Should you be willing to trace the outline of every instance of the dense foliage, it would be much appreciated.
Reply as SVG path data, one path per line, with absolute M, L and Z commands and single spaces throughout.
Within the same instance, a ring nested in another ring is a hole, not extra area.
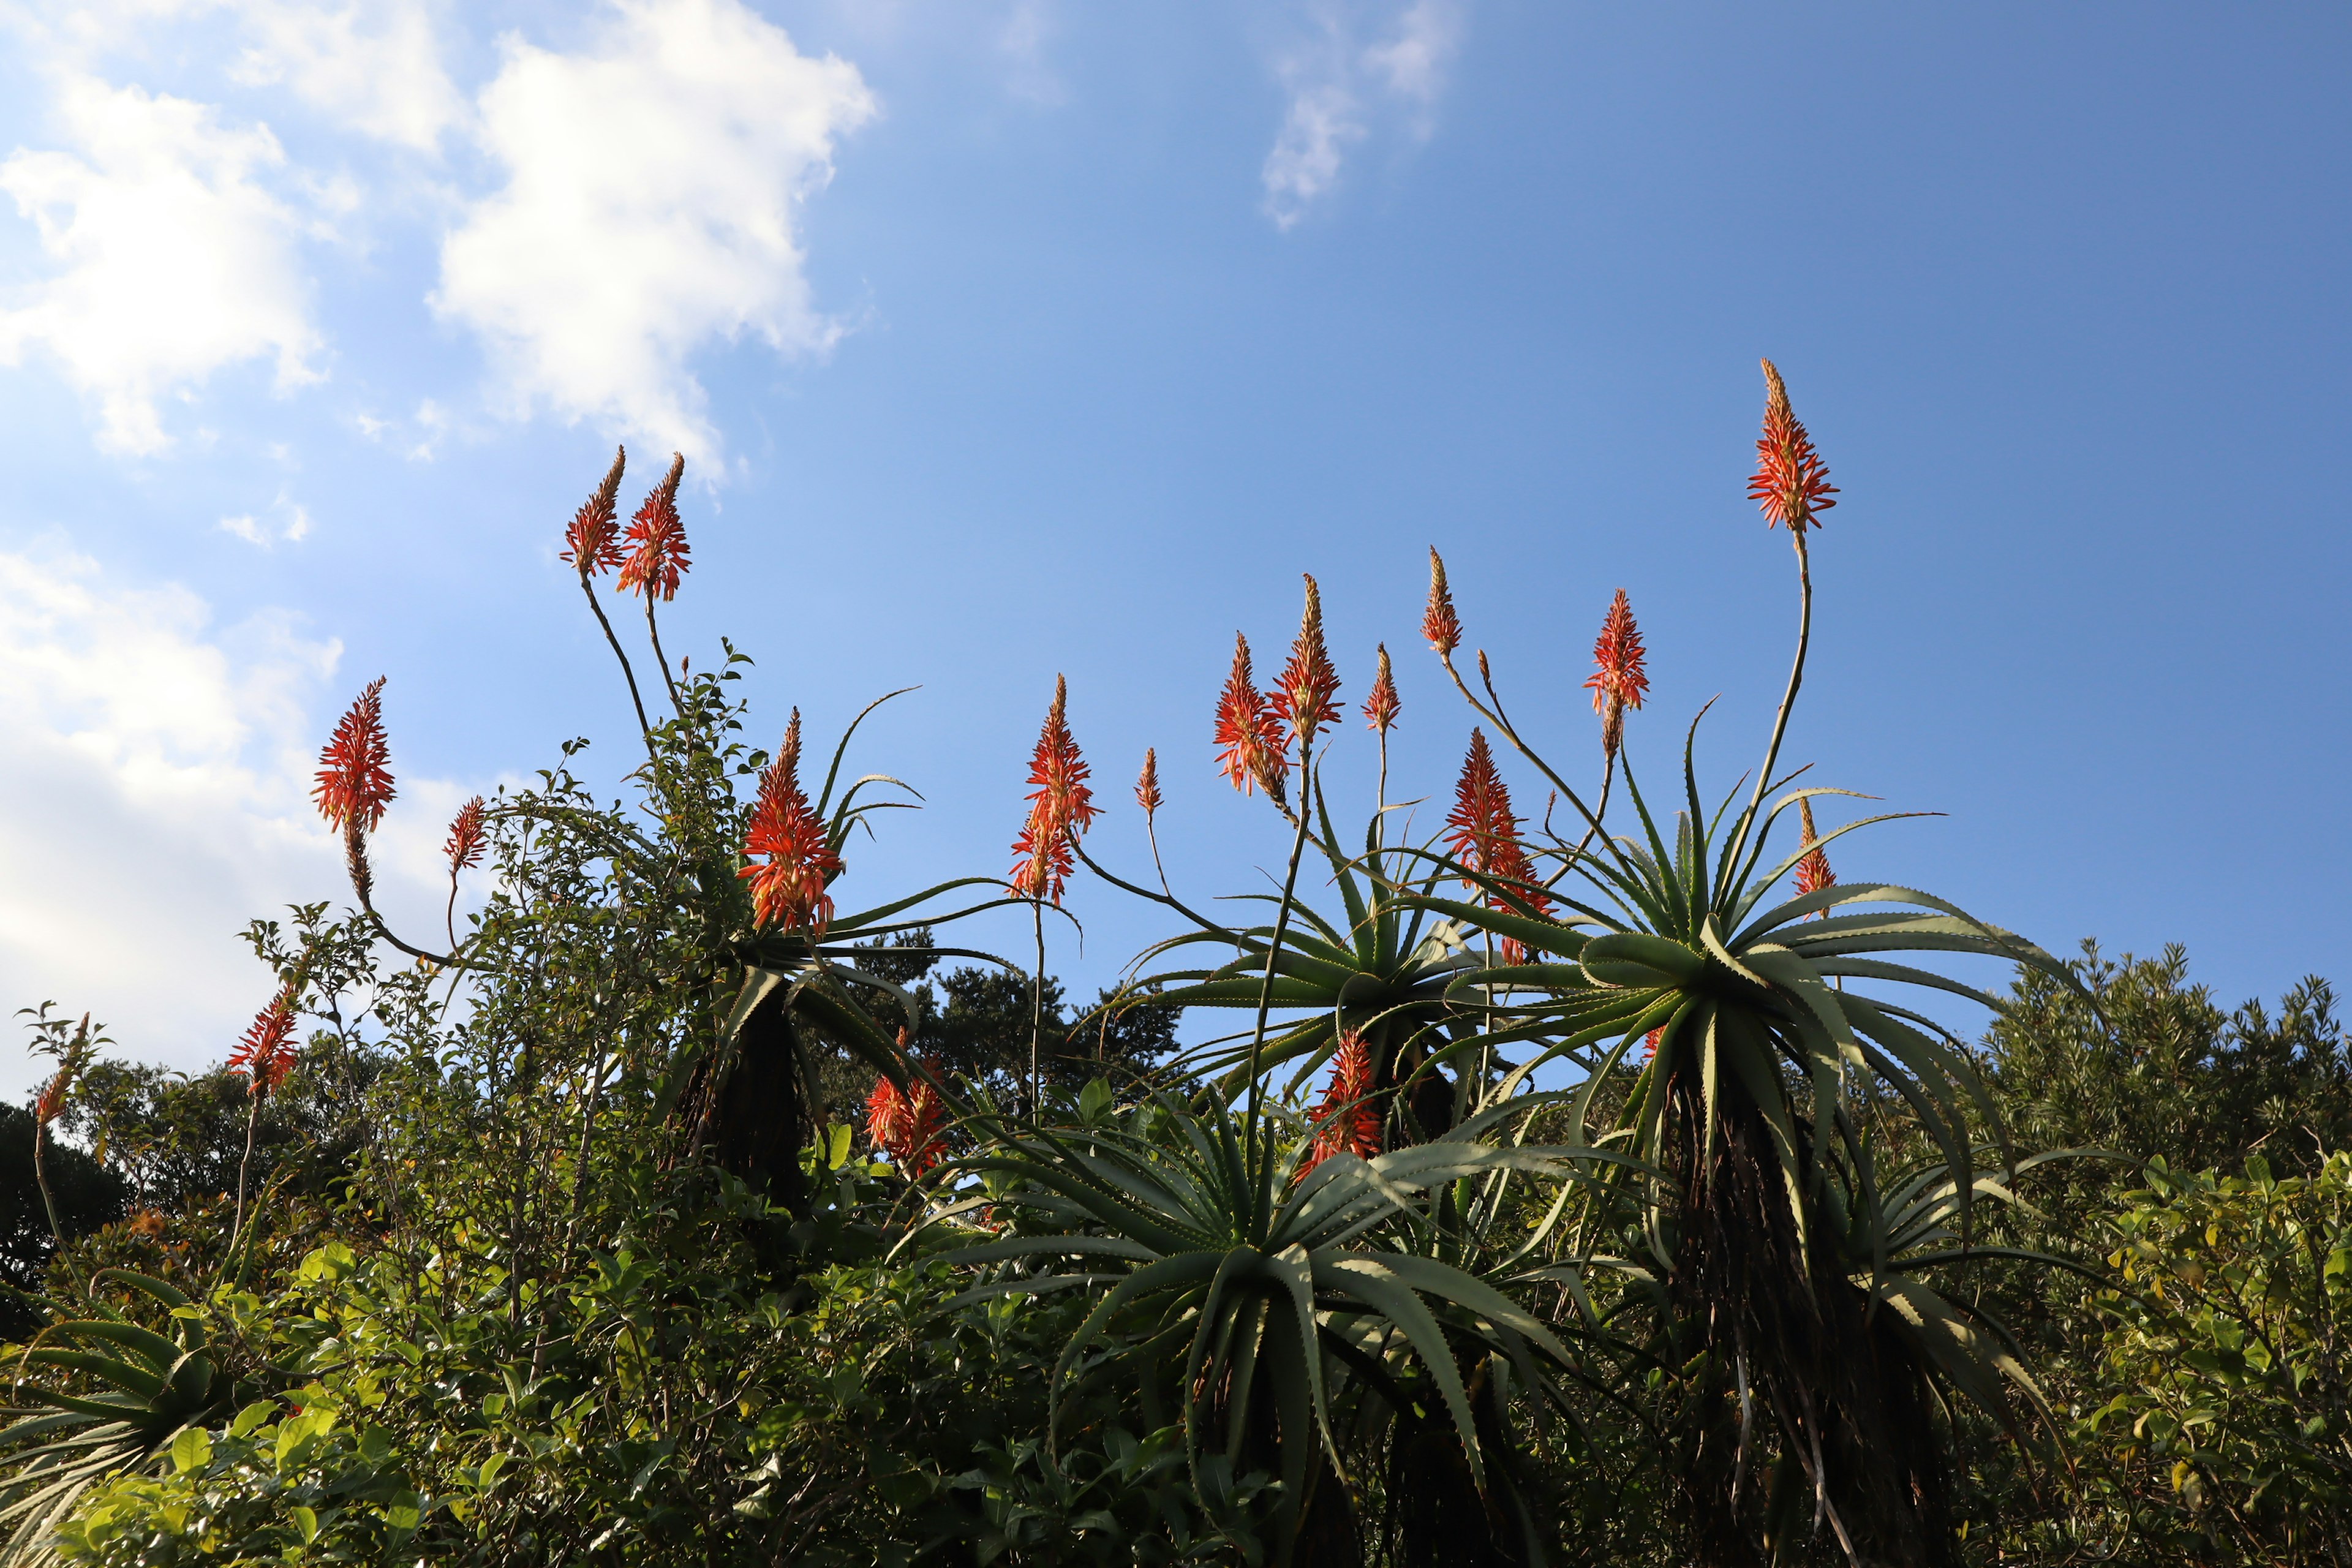
M 1479 720 L 1444 827 L 1412 840 L 1390 808 L 1387 743 L 1400 710 L 1384 648 L 1363 714 L 1379 740 L 1364 826 L 1341 831 L 1324 769 L 1340 705 L 1313 581 L 1289 663 L 1261 690 L 1244 642 L 1218 709 L 1223 772 L 1267 805 L 1285 878 L 1237 926 L 1150 870 L 1117 868 L 1082 839 L 1101 812 L 1060 690 L 1041 731 L 1012 872 L 851 899 L 853 836 L 901 785 L 804 755 L 797 714 L 772 752 L 748 742 L 736 649 L 691 675 L 661 653 L 658 617 L 687 570 L 676 462 L 624 532 L 618 463 L 572 522 L 566 550 L 640 716 L 623 799 L 591 788 L 577 742 L 529 787 L 470 805 L 450 829 L 451 897 L 471 877 L 479 912 L 418 944 L 375 913 L 368 837 L 394 802 L 383 683 L 368 687 L 321 756 L 320 806 L 345 841 L 355 902 L 253 926 L 269 999 L 226 1068 L 189 1079 L 105 1059 L 88 1025 L 33 1020 L 58 1071 L 8 1122 L 16 1414 L 0 1436 L 0 1538 L 12 1563 L 2337 1563 L 2352 1527 L 2344 1330 L 2352 1296 L 2352 1076 L 2324 984 L 2227 1016 L 2187 980 L 2185 959 L 2063 962 L 1915 888 L 1835 879 L 1813 808 L 1836 794 L 1776 773 L 1811 623 L 1809 538 L 1836 493 L 1774 375 L 1754 494 L 1798 550 L 1800 647 L 1764 764 L 1743 792 L 1703 796 L 1693 728 L 1668 802 L 1636 784 L 1626 727 L 1648 689 L 1632 607 L 1618 595 L 1595 650 L 1601 784 L 1581 794 L 1512 721 L 1482 655 L 1475 686 L 1454 670 L 1461 623 L 1439 561 L 1423 632 Z M 1087 1007 L 1047 974 L 1049 919 L 1086 878 L 1160 910 L 1171 933 Z M 1013 900 L 1034 942 L 1017 963 L 956 943 L 964 919 Z M 1989 997 L 1916 964 L 1937 952 L 2016 961 L 2011 994 Z M 1515 755 L 1559 795 L 1566 834 L 1516 814 L 1499 757 Z M 646 619 L 634 659 L 598 589 L 614 570 Z M 1976 1043 L 1944 1022 L 1956 997 L 1994 1019 Z M 1155 832 L 1157 754 L 1135 795 Z

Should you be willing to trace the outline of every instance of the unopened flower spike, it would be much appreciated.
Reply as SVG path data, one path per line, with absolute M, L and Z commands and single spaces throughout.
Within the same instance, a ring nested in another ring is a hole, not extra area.
M 1156 748 L 1148 748 L 1146 757 L 1135 787 L 1135 797 L 1148 817 L 1153 816 L 1163 803 L 1163 795 L 1159 783 L 1156 758 Z
M 1370 728 L 1383 733 L 1392 728 L 1401 707 L 1393 679 L 1390 658 L 1382 642 L 1378 647 L 1375 681 L 1362 710 Z
M 743 851 L 749 863 L 737 875 L 751 882 L 755 927 L 781 926 L 819 936 L 833 917 L 834 904 L 826 891 L 830 880 L 840 874 L 844 865 L 830 843 L 824 824 L 811 805 L 796 775 L 802 739 L 798 709 L 793 710 L 779 752 L 763 773 Z
M 1012 848 L 1017 858 L 1009 877 L 1012 896 L 1059 904 L 1075 865 L 1076 842 L 1099 813 L 1087 781 L 1090 773 L 1066 722 L 1066 679 L 1057 676 L 1055 695 L 1036 742 L 1029 781 L 1033 786 L 1027 818 Z
M 1619 588 L 1594 646 L 1595 672 L 1584 685 L 1593 691 L 1593 709 L 1602 718 L 1604 755 L 1612 759 L 1622 745 L 1624 710 L 1642 708 L 1649 685 L 1644 667 L 1645 651 L 1625 592 Z
M 566 548 L 559 559 L 575 565 L 583 580 L 623 563 L 625 556 L 618 541 L 617 497 L 625 465 L 625 447 L 616 449 L 616 458 L 599 488 L 580 509 L 566 532 Z
M 1797 893 L 1801 897 L 1833 886 L 1836 879 L 1820 843 L 1809 798 L 1800 800 L 1801 837 L 1801 847 L 1806 852 L 1795 869 L 1794 879 Z
M 676 494 L 682 477 L 684 458 L 675 453 L 673 462 L 660 484 L 650 493 L 632 521 L 626 535 L 631 547 L 615 583 L 620 591 L 645 594 L 666 602 L 674 597 L 684 574 L 690 568 L 690 551 L 676 505 Z
M 1261 787 L 1278 805 L 1286 805 L 1286 780 L 1288 764 L 1278 723 L 1254 684 L 1250 651 L 1244 636 L 1237 632 L 1234 662 L 1219 700 L 1213 743 L 1220 749 L 1219 770 L 1244 795 Z
M 1311 575 L 1306 575 L 1303 619 L 1288 660 L 1269 696 L 1270 711 L 1289 729 L 1289 742 L 1304 750 L 1321 728 L 1330 723 L 1339 714 L 1335 695 L 1340 684 L 1328 652 L 1324 634 L 1318 586 Z
M 1829 471 L 1812 444 L 1804 425 L 1794 417 L 1785 386 L 1776 368 L 1769 359 L 1761 362 L 1768 385 L 1768 404 L 1761 437 L 1758 440 L 1759 469 L 1750 479 L 1749 499 L 1757 500 L 1773 526 L 1787 525 L 1801 540 L 1807 525 L 1819 526 L 1818 513 L 1834 508 L 1837 489 L 1828 483 Z
M 1462 630 L 1451 596 L 1444 563 L 1433 545 L 1430 551 L 1431 574 L 1429 595 L 1423 625 L 1423 635 L 1442 658 L 1449 657 L 1461 640 Z

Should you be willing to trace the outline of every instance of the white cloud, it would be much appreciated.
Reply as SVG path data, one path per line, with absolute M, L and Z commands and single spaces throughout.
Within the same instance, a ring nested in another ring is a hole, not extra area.
M 279 143 L 266 126 L 227 127 L 211 106 L 70 73 L 60 78 L 55 112 L 70 151 L 18 149 L 0 167 L 0 185 L 37 228 L 41 250 L 57 267 L 49 276 L 11 291 L 21 303 L 0 307 L 0 363 L 17 363 L 28 347 L 47 351 L 74 386 L 99 405 L 101 447 L 136 455 L 169 446 L 158 404 L 168 396 L 187 395 L 225 366 L 272 357 L 280 388 L 319 378 L 311 363 L 320 341 L 308 316 L 309 287 L 295 253 L 302 224 L 261 182 L 286 163 Z
M 307 800 L 315 748 L 347 693 L 330 686 L 341 649 L 302 635 L 286 615 L 268 611 L 230 628 L 215 627 L 205 605 L 182 587 L 126 585 L 69 551 L 0 552 L 0 721 L 11 741 L 0 783 L 0 1011 L 51 1000 L 109 1022 L 125 1057 L 195 1068 L 219 1060 L 270 985 L 236 935 L 250 917 L 279 915 L 289 901 L 348 898 L 337 847 Z M 423 930 L 440 924 L 438 841 L 460 793 L 447 783 L 405 780 L 378 840 L 383 901 Z M 20 1091 L 33 1070 L 23 1059 L 0 1052 L 0 1093 Z
M 801 55 L 786 33 L 734 0 L 620 0 L 583 52 L 556 54 L 509 37 L 501 70 L 478 101 L 480 146 L 506 171 L 504 188 L 473 204 L 445 244 L 435 310 L 485 339 L 506 411 L 520 416 L 540 406 L 703 457 L 718 446 L 689 359 L 706 346 L 754 333 L 781 353 L 822 353 L 841 331 L 813 302 L 796 224 L 801 202 L 830 179 L 835 140 L 876 113 L 875 100 L 854 65 Z
M 217 523 L 221 530 L 265 550 L 278 542 L 299 542 L 309 534 L 313 521 L 305 505 L 292 500 L 287 490 L 281 487 L 272 508 L 279 521 L 275 530 L 250 513 L 222 517 Z
M 355 1 L 334 9 L 292 0 L 247 0 L 236 6 L 250 41 L 232 71 L 234 79 L 247 85 L 287 85 L 299 99 L 339 122 L 373 138 L 429 153 L 465 114 L 465 103 L 444 69 L 430 12 L 414 0 Z
M 1360 11 L 1329 0 L 1315 10 L 1315 36 L 1279 57 L 1276 68 L 1288 93 L 1284 121 L 1260 173 L 1265 210 L 1280 228 L 1289 229 L 1337 184 L 1349 148 L 1370 136 L 1373 121 L 1384 110 L 1402 109 L 1411 138 L 1424 141 L 1434 132 L 1434 112 L 1462 30 L 1465 0 L 1417 0 L 1388 16 L 1384 25 L 1370 26 Z M 1369 30 L 1374 37 L 1369 45 L 1358 41 Z

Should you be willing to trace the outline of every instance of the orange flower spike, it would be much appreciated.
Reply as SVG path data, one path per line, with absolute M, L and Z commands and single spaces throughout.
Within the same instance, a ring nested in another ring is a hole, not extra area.
M 1289 729 L 1291 744 L 1310 745 L 1316 733 L 1338 717 L 1336 693 L 1340 684 L 1328 652 L 1324 634 L 1318 586 L 1311 575 L 1307 575 L 1305 605 L 1301 625 L 1288 661 L 1269 695 L 1269 710 Z
M 1356 1030 L 1344 1033 L 1333 1058 L 1333 1072 L 1310 1116 L 1318 1126 L 1308 1156 L 1298 1172 L 1301 1176 L 1335 1154 L 1346 1152 L 1369 1160 L 1381 1152 L 1381 1114 L 1370 1098 L 1374 1089 L 1372 1066 L 1368 1050 Z
M 1456 802 L 1446 821 L 1446 838 L 1454 858 L 1471 871 L 1503 885 L 1517 902 L 1548 913 L 1552 902 L 1540 889 L 1538 877 L 1523 843 L 1507 784 L 1502 780 L 1482 731 L 1475 729 L 1457 786 Z M 1502 955 L 1507 964 L 1526 962 L 1524 943 L 1506 937 Z M 1487 889 L 1485 899 L 1490 907 L 1510 912 L 1520 912 L 1500 889 Z M 1475 888 L 1480 884 L 1465 878 L 1464 885 Z
M 332 826 L 344 828 L 355 824 L 362 830 L 373 830 L 396 794 L 388 767 L 388 744 L 382 716 L 382 693 L 386 680 L 381 676 L 368 685 L 341 719 L 321 753 L 313 795 L 322 816 Z
M 1012 848 L 1018 859 L 1010 874 L 1011 896 L 1042 900 L 1058 905 L 1074 869 L 1076 843 L 1101 810 L 1093 804 L 1088 768 L 1066 723 L 1066 679 L 1057 676 L 1056 693 L 1039 734 L 1029 780 L 1034 786 L 1027 818 Z
M 463 805 L 452 824 L 449 836 L 444 846 L 453 876 L 479 863 L 486 847 L 485 801 L 477 795 Z
M 676 494 L 683 474 L 683 454 L 674 454 L 673 462 L 662 482 L 650 493 L 632 521 L 626 537 L 632 547 L 621 568 L 615 585 L 622 591 L 650 595 L 666 602 L 674 597 L 684 574 L 690 568 L 690 551 L 676 505 Z
M 1393 679 L 1390 658 L 1383 643 L 1378 647 L 1376 679 L 1362 710 L 1370 727 L 1382 733 L 1393 727 L 1401 704 Z
M 870 1142 L 877 1151 L 887 1154 L 903 1145 L 909 1109 L 908 1099 L 893 1081 L 886 1076 L 878 1077 L 866 1101 L 867 1133 Z
M 1441 657 L 1448 657 L 1460 643 L 1462 629 L 1452 600 L 1443 560 L 1433 546 L 1430 551 L 1431 571 L 1429 595 L 1423 626 L 1423 635 Z
M 1286 801 L 1285 788 L 1288 762 L 1282 746 L 1279 726 L 1255 686 L 1249 648 L 1244 636 L 1237 632 L 1234 662 L 1219 701 L 1213 744 L 1220 748 L 1219 771 L 1243 794 L 1262 786 L 1278 804 Z
M 1807 525 L 1819 526 L 1818 512 L 1834 508 L 1837 489 L 1828 483 L 1828 469 L 1813 446 L 1805 426 L 1794 417 L 1784 383 L 1769 359 L 1761 362 L 1768 384 L 1768 405 L 1761 437 L 1758 439 L 1759 469 L 1750 479 L 1748 496 L 1759 503 L 1772 526 L 1786 525 L 1801 538 Z
M 764 772 L 747 835 L 744 855 L 754 861 L 737 873 L 752 883 L 755 925 L 762 928 L 781 921 L 785 929 L 821 934 L 832 917 L 835 905 L 825 890 L 831 879 L 840 874 L 844 865 L 796 776 L 801 744 L 801 720 L 795 708 L 778 754 Z
M 293 989 L 289 985 L 255 1019 L 226 1062 L 227 1070 L 245 1073 L 249 1079 L 249 1094 L 259 1098 L 276 1090 L 292 1066 L 294 1053 L 290 1044 L 295 1023 Z
M 1662 1025 L 1650 1030 L 1646 1036 L 1638 1059 L 1641 1064 L 1646 1065 L 1654 1059 L 1655 1053 L 1663 1039 L 1665 1026 Z
M 46 1127 L 54 1122 L 64 1110 L 74 1076 L 74 1065 L 69 1062 L 61 1066 L 44 1086 L 35 1102 L 34 1117 L 39 1126 Z
M 907 1106 L 905 1125 L 898 1146 L 892 1151 L 892 1160 L 909 1182 L 920 1178 L 940 1163 L 945 1152 L 944 1109 L 931 1083 L 919 1079 L 904 1100 Z
M 1156 760 L 1156 748 L 1148 748 L 1145 761 L 1135 787 L 1136 799 L 1150 819 L 1164 802 L 1158 778 Z
M 1593 691 L 1594 710 L 1603 719 L 1604 755 L 1613 758 L 1622 744 L 1624 710 L 1642 708 L 1649 685 L 1644 667 L 1645 652 L 1625 591 L 1619 589 L 1594 645 L 1595 672 L 1584 685 Z
M 583 579 L 621 565 L 625 558 L 618 542 L 617 495 L 625 463 L 625 448 L 618 448 L 615 461 L 599 488 L 580 509 L 566 532 L 566 548 L 558 558 L 576 566 Z
M 1809 798 L 1800 801 L 1801 833 L 1801 847 L 1807 851 L 1797 866 L 1794 878 L 1796 889 L 1800 896 L 1814 893 L 1834 885 L 1836 880 L 1819 839 Z

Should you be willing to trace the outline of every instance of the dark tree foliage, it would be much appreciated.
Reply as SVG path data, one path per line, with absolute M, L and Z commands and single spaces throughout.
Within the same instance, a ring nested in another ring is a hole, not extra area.
M 34 1166 L 34 1117 L 23 1108 L 0 1105 L 0 1280 L 19 1290 L 40 1289 L 55 1244 Z M 130 1194 L 122 1177 L 82 1150 L 52 1142 L 45 1156 L 51 1188 L 68 1240 L 87 1235 L 124 1215 Z M 12 1299 L 0 1298 L 0 1333 L 18 1338 L 34 1320 Z

